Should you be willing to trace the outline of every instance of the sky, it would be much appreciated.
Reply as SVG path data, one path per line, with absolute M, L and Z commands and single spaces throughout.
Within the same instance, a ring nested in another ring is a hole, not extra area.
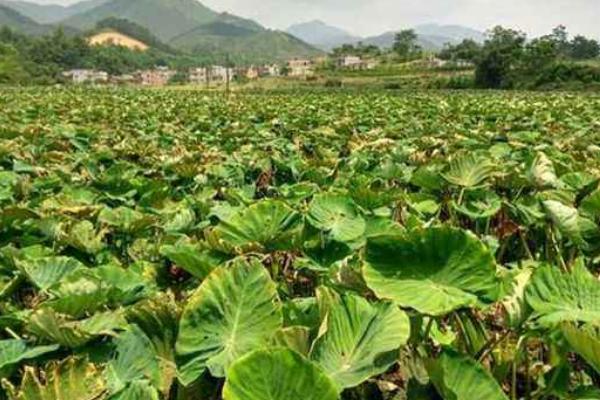
M 550 32 L 552 28 L 560 24 L 566 25 L 570 32 L 600 38 L 600 0 L 202 0 L 204 4 L 218 11 L 227 11 L 240 16 L 254 19 L 266 26 L 277 29 L 286 29 L 290 24 L 318 19 L 361 36 L 377 35 L 385 31 L 401 29 L 427 23 L 454 24 L 467 26 L 484 31 L 498 24 L 519 29 L 533 36 L 539 36 Z M 53 3 L 70 4 L 78 0 L 30 0 L 38 3 L 49 4 Z

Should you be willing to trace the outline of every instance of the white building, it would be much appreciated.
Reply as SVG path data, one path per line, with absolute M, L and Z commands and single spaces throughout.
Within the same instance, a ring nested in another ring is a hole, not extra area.
M 177 71 L 171 70 L 167 67 L 156 67 L 155 69 L 149 70 L 140 71 L 139 73 L 141 84 L 147 86 L 163 86 L 167 84 L 176 73 Z
M 288 61 L 288 71 L 289 69 L 288 75 L 292 77 L 299 77 L 312 76 L 314 73 L 313 64 L 311 60 L 305 59 L 295 59 Z
M 261 75 L 265 76 L 276 77 L 280 76 L 280 69 L 279 65 L 275 64 L 270 64 L 272 65 L 264 65 L 261 70 Z
M 342 57 L 337 60 L 337 64 L 338 68 L 341 68 L 355 70 L 370 70 L 376 68 L 378 64 L 377 60 L 372 59 L 364 60 L 358 56 L 347 55 L 347 56 Z
M 90 83 L 104 83 L 108 82 L 109 76 L 107 72 L 88 69 L 73 69 L 75 70 L 64 71 L 62 74 L 64 77 L 70 79 L 73 83 L 77 84 Z
M 189 82 L 196 84 L 204 84 L 208 82 L 223 83 L 228 81 L 226 80 L 232 81 L 234 77 L 234 68 L 228 68 L 221 66 L 215 65 L 213 66 L 203 67 L 199 67 L 191 69 L 189 73 Z
M 362 69 L 364 65 L 364 63 L 360 56 L 354 56 L 348 55 L 338 59 L 338 67 L 352 69 Z

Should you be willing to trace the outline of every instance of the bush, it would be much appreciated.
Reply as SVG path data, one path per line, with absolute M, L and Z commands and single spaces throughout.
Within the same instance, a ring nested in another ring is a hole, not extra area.
M 401 83 L 397 82 L 388 82 L 384 84 L 384 89 L 391 90 L 397 90 L 401 89 L 402 86 Z
M 547 90 L 557 89 L 570 90 L 585 90 L 596 85 L 600 84 L 600 68 L 588 65 L 584 65 L 569 63 L 556 63 L 542 70 L 532 83 L 526 81 L 521 85 L 525 88 Z
M 325 87 L 330 88 L 340 88 L 344 85 L 343 84 L 342 80 L 338 79 L 327 79 L 325 83 L 324 84 Z

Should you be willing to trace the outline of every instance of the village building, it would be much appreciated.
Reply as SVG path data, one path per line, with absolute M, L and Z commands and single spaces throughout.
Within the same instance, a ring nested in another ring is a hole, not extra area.
M 232 81 L 235 75 L 233 68 L 224 67 L 224 66 L 215 65 L 210 68 L 210 77 L 211 81 L 217 82 L 224 83 L 228 81 Z
M 169 82 L 177 72 L 172 70 L 166 67 L 158 67 L 151 70 L 146 70 L 138 72 L 141 84 L 145 86 L 163 86 L 169 83 Z
M 275 64 L 271 64 L 269 65 L 265 65 L 261 67 L 259 72 L 260 76 L 272 77 L 276 77 L 280 76 L 280 69 L 279 65 Z
M 88 38 L 88 42 L 90 45 L 101 46 L 107 46 L 111 45 L 122 46 L 128 48 L 132 50 L 144 51 L 148 50 L 149 46 L 142 42 L 129 36 L 120 33 L 115 31 L 105 31 L 93 35 Z
M 352 69 L 363 69 L 365 68 L 365 64 L 362 59 L 358 56 L 347 55 L 338 59 L 337 64 L 339 68 Z
M 305 59 L 295 59 L 288 61 L 288 76 L 295 77 L 303 77 L 315 75 L 314 74 L 313 64 L 311 60 Z
M 125 74 L 121 75 L 111 76 L 110 79 L 111 83 L 113 83 L 119 85 L 130 85 L 139 83 L 139 76 L 138 76 L 131 74 Z
M 90 83 L 104 83 L 108 82 L 109 76 L 107 72 L 88 69 L 72 69 L 74 70 L 64 71 L 62 74 L 64 78 L 70 79 L 73 83 L 77 84 Z
M 209 82 L 222 83 L 228 82 L 226 80 L 232 81 L 235 75 L 235 72 L 233 68 L 227 68 L 222 66 L 214 65 L 215 66 L 200 67 L 192 68 L 189 72 L 189 79 L 190 83 L 195 84 L 205 84 Z
M 260 69 L 254 66 L 250 66 L 250 67 L 246 69 L 245 76 L 246 78 L 251 80 L 258 79 L 260 76 Z
M 207 67 L 197 67 L 189 70 L 188 79 L 190 83 L 195 84 L 202 84 L 207 82 L 208 73 L 209 68 Z
M 373 59 L 365 60 L 358 56 L 347 55 L 347 56 L 342 57 L 337 60 L 337 64 L 338 68 L 353 70 L 370 70 L 376 68 L 378 64 L 377 60 Z

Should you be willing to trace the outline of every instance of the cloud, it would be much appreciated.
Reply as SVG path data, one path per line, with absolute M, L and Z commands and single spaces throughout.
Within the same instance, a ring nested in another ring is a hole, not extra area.
M 220 10 L 226 10 L 254 18 L 271 27 L 284 28 L 293 23 L 314 19 L 319 19 L 342 27 L 354 33 L 366 35 L 413 26 L 418 24 L 435 22 L 453 24 L 462 24 L 484 30 L 500 24 L 521 29 L 533 35 L 547 34 L 555 25 L 566 24 L 572 33 L 580 33 L 600 37 L 600 6 L 597 0 L 205 0 L 205 4 Z
M 400 29 L 426 23 L 460 24 L 483 30 L 487 29 L 499 24 L 520 29 L 531 35 L 541 35 L 547 33 L 556 25 L 565 24 L 572 33 L 583 34 L 600 38 L 600 0 L 201 0 L 206 5 L 220 11 L 228 11 L 246 17 L 255 19 L 269 27 L 283 29 L 294 23 L 317 19 L 339 26 L 355 34 L 366 35 L 378 34 L 384 31 Z M 31 0 L 40 3 L 72 3 L 78 0 Z

